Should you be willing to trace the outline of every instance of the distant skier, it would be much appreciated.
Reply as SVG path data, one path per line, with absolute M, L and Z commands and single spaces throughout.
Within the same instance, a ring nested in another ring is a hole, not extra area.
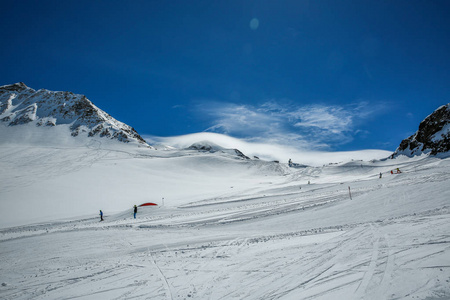
M 400 168 L 395 169 L 397 170 L 397 174 L 403 173 L 398 169 Z
M 137 210 L 137 206 L 135 204 L 134 206 L 134 219 L 136 219 Z
M 382 173 L 380 172 L 379 178 L 381 179 L 382 177 Z
M 101 209 L 100 211 L 100 215 L 99 213 L 101 219 L 100 220 L 100 221 L 104 221 L 103 217 L 103 213 Z

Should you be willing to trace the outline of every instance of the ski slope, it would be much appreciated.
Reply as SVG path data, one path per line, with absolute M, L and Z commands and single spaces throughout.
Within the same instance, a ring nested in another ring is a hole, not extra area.
M 207 153 L 183 150 L 159 150 L 121 146 L 93 140 L 86 146 L 1 145 L 0 240 L 0 299 L 449 299 L 450 293 L 450 158 L 440 159 L 426 156 L 380 160 L 354 161 L 300 169 L 288 168 L 286 164 L 244 159 L 225 153 Z M 155 201 L 160 206 L 139 208 L 136 220 L 132 215 L 132 205 Z M 98 210 L 103 209 L 105 221 L 99 222 Z M 402 170 L 401 174 L 389 174 L 396 168 Z

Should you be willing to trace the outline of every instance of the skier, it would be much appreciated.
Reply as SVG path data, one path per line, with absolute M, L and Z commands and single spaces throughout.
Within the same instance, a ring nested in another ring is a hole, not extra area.
M 134 206 L 134 219 L 136 219 L 137 210 L 137 206 L 135 204 Z
M 382 177 L 382 173 L 380 172 L 379 178 L 381 179 Z
M 101 209 L 100 211 L 100 215 L 99 213 L 101 219 L 100 220 L 100 221 L 104 221 L 103 217 L 103 213 Z
M 400 174 L 402 172 L 398 169 L 400 168 L 395 169 L 397 170 L 397 174 Z

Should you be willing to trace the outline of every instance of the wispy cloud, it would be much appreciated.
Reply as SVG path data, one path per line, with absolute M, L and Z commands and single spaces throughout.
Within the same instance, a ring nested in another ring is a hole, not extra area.
M 356 127 L 373 114 L 383 109 L 383 104 L 373 105 L 367 102 L 362 102 L 346 105 L 315 105 L 299 106 L 283 101 L 279 102 L 272 100 L 257 106 L 218 102 L 204 102 L 196 106 L 196 110 L 209 122 L 210 126 L 204 131 L 226 134 L 254 142 L 274 143 L 292 146 L 300 149 L 319 150 L 331 149 L 335 146 L 351 142 L 356 134 L 363 132 Z

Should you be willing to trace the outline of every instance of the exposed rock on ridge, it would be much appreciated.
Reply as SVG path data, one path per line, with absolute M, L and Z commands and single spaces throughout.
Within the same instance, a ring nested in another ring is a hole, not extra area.
M 56 92 L 43 89 L 36 91 L 22 83 L 0 86 L 0 121 L 8 126 L 16 126 L 30 123 L 39 126 L 49 126 L 68 125 L 72 136 L 77 136 L 82 134 L 86 134 L 90 137 L 96 136 L 114 139 L 125 143 L 134 142 L 148 146 L 144 139 L 131 127 L 115 119 L 105 112 L 97 107 L 89 100 L 84 95 L 80 95 L 69 92 Z
M 393 155 L 393 157 L 401 154 L 409 156 L 419 155 L 423 153 L 429 153 L 432 155 L 436 155 L 440 153 L 446 153 L 450 151 L 450 103 L 440 107 L 420 123 L 418 131 L 414 134 L 401 142 L 399 146 Z
M 238 156 L 238 157 L 249 160 L 250 158 L 237 149 L 226 149 L 211 142 L 207 141 L 202 141 L 204 142 L 198 142 L 193 144 L 186 149 L 190 150 L 194 150 L 213 153 L 218 152 L 226 153 Z

